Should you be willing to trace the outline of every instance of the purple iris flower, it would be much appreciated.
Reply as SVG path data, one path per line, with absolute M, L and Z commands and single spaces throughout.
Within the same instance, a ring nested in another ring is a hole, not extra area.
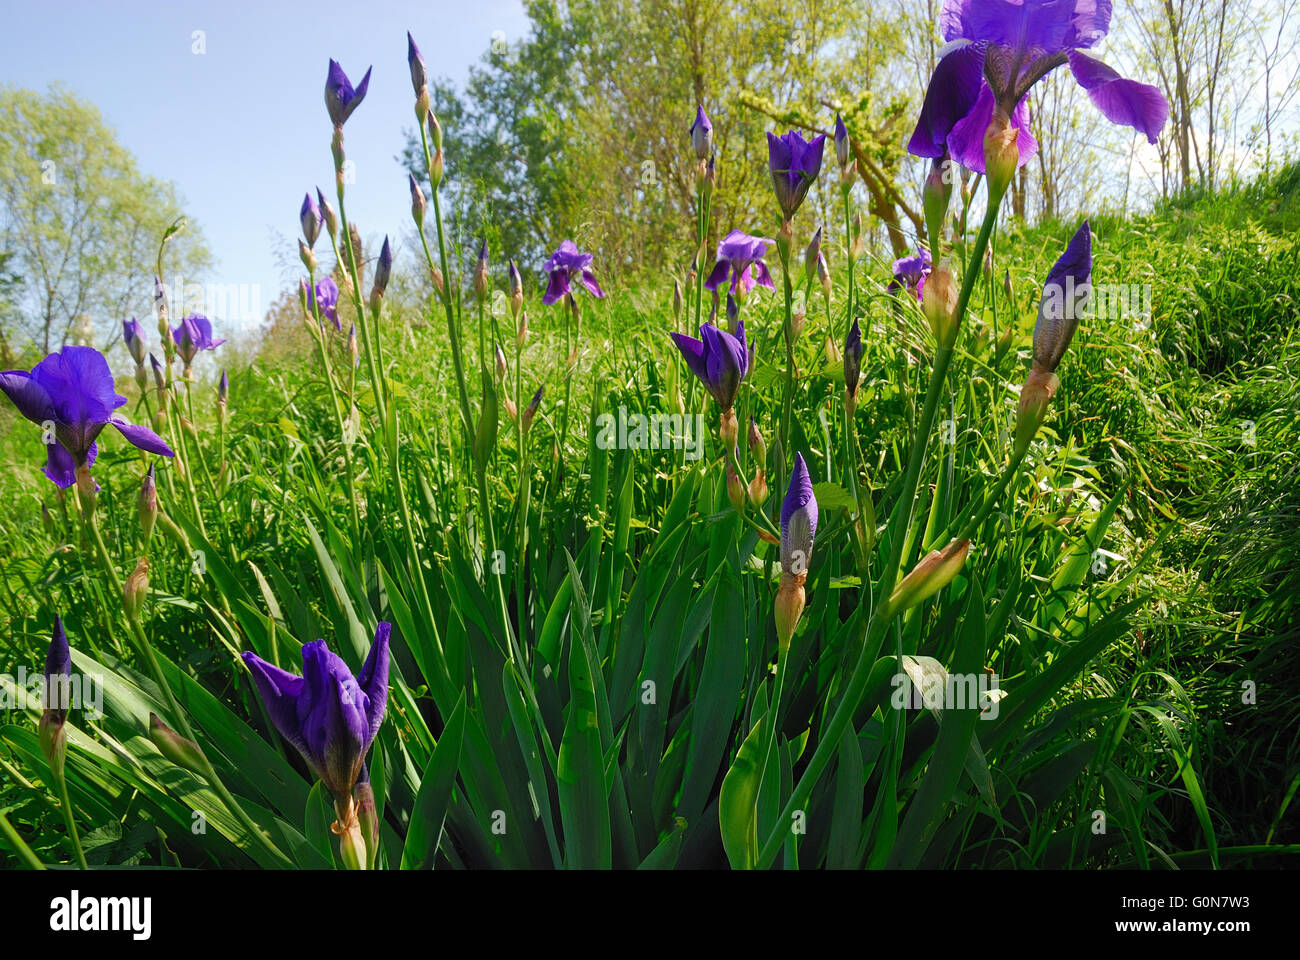
M 598 284 L 590 266 L 594 258 L 592 254 L 581 252 L 572 240 L 564 240 L 544 265 L 544 271 L 549 277 L 548 283 L 542 303 L 549 306 L 571 294 L 571 281 L 578 280 L 596 297 L 603 298 L 605 294 Z
M 778 137 L 769 132 L 767 136 L 769 148 L 769 167 L 778 201 L 786 220 L 790 220 L 803 201 L 810 187 L 820 172 L 825 138 L 825 134 L 820 134 L 808 142 L 798 133 L 792 130 L 786 134 Z
M 173 451 L 149 428 L 131 424 L 113 412 L 128 401 L 115 392 L 113 375 L 105 358 L 94 348 L 86 346 L 67 346 L 57 353 L 51 353 L 30 371 L 11 371 L 0 373 L 0 387 L 23 416 L 37 424 L 53 423 L 55 442 L 48 443 L 45 475 L 63 490 L 73 485 L 79 467 L 92 465 L 97 455 L 96 439 L 105 426 L 111 424 L 131 443 L 140 449 L 166 456 L 174 456 Z
M 907 148 L 912 155 L 937 159 L 949 155 L 970 170 L 985 173 L 984 138 L 997 106 L 1018 130 L 1018 165 L 1023 166 L 1037 151 L 1037 142 L 1028 130 L 1029 112 L 1024 99 L 1029 88 L 1048 72 L 1068 62 L 1072 75 L 1110 122 L 1130 126 L 1154 143 L 1168 116 L 1168 103 L 1156 87 L 1122 78 L 1116 71 L 1083 52 L 1108 33 L 1112 4 L 1106 0 L 945 0 L 939 23 L 947 44 L 932 76 L 916 128 Z
M 335 281 L 330 277 L 326 276 L 317 282 L 314 290 L 308 286 L 308 309 L 313 311 L 317 303 L 322 314 L 333 322 L 337 330 L 342 330 L 341 323 L 338 317 L 337 307 L 339 296 L 339 289 Z
M 893 262 L 892 266 L 893 278 L 887 286 L 887 292 L 895 295 L 906 289 L 913 290 L 918 300 L 922 298 L 925 280 L 931 269 L 931 258 L 928 249 L 920 247 L 916 256 L 903 257 Z
M 302 645 L 303 676 L 297 676 L 267 662 L 251 652 L 242 653 L 274 725 L 295 748 L 336 798 L 349 796 L 361 772 L 365 756 L 383 721 L 388 693 L 390 623 L 380 622 L 364 665 L 356 678 L 343 660 L 331 651 L 323 639 Z
M 670 333 L 691 371 L 697 376 L 724 411 L 730 410 L 733 406 L 740 383 L 748 373 L 750 365 L 749 349 L 746 343 L 743 319 L 737 325 L 735 336 L 707 322 L 700 327 L 701 340 L 676 332 Z
M 212 350 L 224 343 L 225 339 L 213 340 L 211 322 L 202 315 L 192 314 L 183 319 L 173 331 L 173 337 L 177 346 L 177 351 L 183 362 L 188 368 L 199 350 Z
M 123 331 L 124 341 L 132 357 L 138 366 L 143 363 L 147 348 L 144 336 L 144 328 L 135 317 L 123 322 Z
M 801 453 L 797 452 L 786 496 L 783 502 L 781 514 L 781 539 L 780 550 L 782 569 L 789 574 L 806 572 L 811 556 L 818 520 L 818 507 L 808 469 Z
M 713 291 L 730 276 L 731 280 L 730 290 L 734 293 L 738 286 L 742 293 L 748 293 L 757 284 L 774 290 L 772 278 L 763 258 L 769 245 L 773 244 L 774 240 L 745 234 L 734 228 L 719 244 L 716 251 L 717 263 L 704 284 L 705 289 Z
M 368 68 L 360 84 L 354 89 L 347 75 L 336 61 L 330 58 L 325 91 L 325 100 L 330 119 L 336 127 L 341 127 L 363 100 L 366 94 L 372 68 Z

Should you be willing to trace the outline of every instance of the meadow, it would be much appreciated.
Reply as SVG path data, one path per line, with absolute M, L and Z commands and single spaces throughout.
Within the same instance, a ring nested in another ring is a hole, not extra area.
M 438 203 L 443 157 L 437 120 L 420 121 L 429 177 L 411 184 L 414 222 L 437 291 L 422 305 L 388 303 L 386 252 L 358 259 L 341 175 L 336 199 L 310 193 L 303 205 L 303 298 L 286 341 L 229 370 L 211 334 L 166 311 L 138 329 L 137 377 L 124 353 L 110 356 L 123 416 L 151 428 L 173 457 L 108 431 L 62 491 L 41 475 L 42 430 L 7 403 L 0 412 L 0 609 L 5 617 L 0 740 L 0 863 L 203 868 L 1151 868 L 1284 866 L 1300 852 L 1292 800 L 1300 783 L 1298 669 L 1300 366 L 1300 165 L 1123 218 L 1027 225 L 998 211 L 1006 181 L 997 170 L 929 183 L 931 253 L 916 274 L 862 249 L 852 203 L 814 239 L 796 176 L 802 138 L 773 148 L 773 225 L 719 224 L 773 236 L 727 263 L 712 297 L 713 245 L 689 272 L 607 280 L 600 263 L 562 245 L 542 276 L 516 273 L 507 253 L 452 239 Z M 103 696 L 61 717 L 23 695 L 19 667 L 35 678 L 61 628 L 74 675 Z M 1066 274 L 1103 292 L 1065 336 L 1045 306 Z M 350 84 L 330 105 L 336 164 L 345 156 L 344 122 L 365 94 Z M 711 155 L 684 136 L 699 159 L 699 238 L 710 234 Z M 827 139 L 821 178 L 851 166 Z

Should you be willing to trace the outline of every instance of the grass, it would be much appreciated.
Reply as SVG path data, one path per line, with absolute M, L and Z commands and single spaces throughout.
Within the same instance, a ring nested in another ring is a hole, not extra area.
M 1151 317 L 1087 320 L 1070 347 L 1048 421 L 951 586 L 888 623 L 853 718 L 798 813 L 806 832 L 787 832 L 782 812 L 825 735 L 864 641 L 898 529 L 914 558 L 983 498 L 1005 464 L 1042 281 L 1075 225 L 1003 226 L 994 240 L 997 269 L 1011 272 L 1012 296 L 993 275 L 976 285 L 924 459 L 914 520 L 900 522 L 900 490 L 936 347 L 921 312 L 882 293 L 888 265 L 860 264 L 855 279 L 866 347 L 853 436 L 845 431 L 842 370 L 825 345 L 844 342 L 846 255 L 834 248 L 831 315 L 814 295 L 798 342 L 791 436 L 780 439 L 783 299 L 760 292 L 743 309 L 758 352 L 737 409 L 756 418 L 769 444 L 767 513 L 778 510 L 793 449 L 807 457 L 822 507 L 805 612 L 776 684 L 775 552 L 728 502 L 713 402 L 689 378 L 671 345 L 671 285 L 645 283 L 584 304 L 576 373 L 565 383 L 569 338 L 563 307 L 527 303 L 531 337 L 515 358 L 513 321 L 502 305 L 482 320 L 471 301 L 453 300 L 477 415 L 479 322 L 507 347 L 502 399 L 546 391 L 536 422 L 525 435 L 504 415 L 487 459 L 477 463 L 462 426 L 441 304 L 388 304 L 354 379 L 342 336 L 324 341 L 342 406 L 300 332 L 231 375 L 230 424 L 219 430 L 211 385 L 176 386 L 194 433 L 169 420 L 187 471 L 160 462 L 159 500 L 170 519 L 146 545 L 135 522 L 138 452 L 110 440 L 96 462 L 100 521 L 117 576 L 151 557 L 146 633 L 222 784 L 292 865 L 338 864 L 326 795 L 270 724 L 236 652 L 247 649 L 296 672 L 300 643 L 323 636 L 356 669 L 380 619 L 395 623 L 389 713 L 369 763 L 382 816 L 380 866 L 723 866 L 757 862 L 768 837 L 780 838 L 779 865 L 796 866 L 1090 867 L 1257 866 L 1291 862 L 1300 845 L 1290 802 L 1300 781 L 1296 656 L 1300 489 L 1297 485 L 1297 165 L 1271 178 L 1125 220 L 1094 217 L 1095 283 L 1151 285 Z M 166 761 L 147 735 L 151 711 L 178 725 L 75 514 L 39 474 L 35 429 L 6 410 L 0 448 L 0 607 L 7 621 L 3 670 L 42 663 L 53 613 L 63 615 L 81 669 L 105 678 L 104 717 L 73 713 L 67 779 L 88 862 L 195 867 L 277 865 L 208 778 Z M 39 861 L 71 863 L 71 844 L 35 738 L 36 710 L 12 710 L 0 732 L 0 811 Z M 703 413 L 709 446 L 699 463 L 677 450 L 599 449 L 596 417 L 617 411 Z M 892 704 L 890 679 L 988 671 L 1007 691 L 994 720 Z M 157 403 L 120 379 L 139 420 Z M 0 863 L 31 862 L 5 831 Z

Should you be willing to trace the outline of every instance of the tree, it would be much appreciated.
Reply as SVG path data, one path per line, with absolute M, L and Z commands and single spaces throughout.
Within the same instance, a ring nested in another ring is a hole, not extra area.
M 12 292 L 16 332 L 46 353 L 65 342 L 81 319 L 89 316 L 102 346 L 109 346 L 120 336 L 122 319 L 151 312 L 155 251 L 167 227 L 183 213 L 173 185 L 141 174 L 132 155 L 122 147 L 94 105 L 57 85 L 44 94 L 10 87 L 0 88 L 0 236 L 12 260 L 10 267 L 19 277 Z M 167 246 L 168 262 L 193 277 L 211 261 L 197 228 L 192 223 Z
M 870 209 L 885 224 L 894 250 L 909 248 L 920 219 L 896 185 L 911 112 L 921 99 L 889 69 L 902 44 L 899 14 L 878 4 L 866 10 L 854 0 L 815 0 L 797 8 L 771 0 L 572 0 L 527 2 L 533 32 L 519 44 L 489 49 L 459 95 L 444 83 L 433 94 L 445 132 L 448 196 L 462 246 L 475 248 L 487 222 L 499 225 L 498 249 L 534 266 L 565 236 L 600 254 L 603 271 L 684 268 L 695 246 L 695 161 L 686 131 L 700 102 L 714 120 L 717 175 L 710 244 L 733 227 L 768 236 L 779 226 L 767 168 L 766 132 L 782 125 L 828 133 L 838 109 L 847 116 Z M 823 181 L 808 202 L 801 229 L 840 220 L 833 149 L 828 143 Z M 418 135 L 410 140 L 404 159 L 413 173 L 424 175 Z

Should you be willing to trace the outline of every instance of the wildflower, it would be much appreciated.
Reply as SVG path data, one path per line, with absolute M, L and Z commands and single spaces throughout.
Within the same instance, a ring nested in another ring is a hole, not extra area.
M 748 235 L 734 229 L 718 243 L 716 253 L 717 261 L 713 270 L 705 280 L 704 288 L 713 292 L 730 277 L 730 292 L 746 294 L 756 285 L 775 290 L 769 270 L 763 259 L 769 245 L 775 242 L 771 239 Z
M 47 435 L 47 462 L 44 474 L 60 488 L 66 489 L 76 481 L 78 469 L 92 465 L 97 454 L 96 439 L 104 427 L 111 424 L 131 443 L 140 449 L 166 456 L 174 456 L 173 452 L 154 432 L 143 426 L 133 425 L 112 412 L 127 402 L 125 397 L 115 393 L 113 376 L 104 357 L 92 347 L 69 346 L 47 356 L 30 371 L 11 371 L 0 373 L 0 387 L 23 416 L 35 423 L 54 427 L 52 435 Z
M 306 192 L 300 211 L 300 222 L 304 240 L 309 248 L 313 248 L 318 238 L 323 222 L 323 216 L 320 208 L 309 192 Z
M 1017 455 L 1022 455 L 1037 432 L 1046 414 L 1047 406 L 1059 386 L 1059 379 L 1055 373 L 1076 330 L 1089 296 L 1092 264 L 1090 227 L 1085 220 L 1052 268 L 1045 283 L 1034 332 L 1032 367 L 1020 392 L 1016 427 L 1015 448 Z
M 734 404 L 739 385 L 748 372 L 750 365 L 749 349 L 746 344 L 743 320 L 739 320 L 735 336 L 707 322 L 700 327 L 701 340 L 674 331 L 670 334 L 690 369 L 700 380 L 721 408 L 720 435 L 725 443 L 735 446 L 737 430 Z
M 42 712 L 38 725 L 39 744 L 55 776 L 62 778 L 66 749 L 65 725 L 70 703 L 70 689 L 72 665 L 68 641 L 60 617 L 55 614 L 52 635 L 45 663 L 42 697 Z
M 330 58 L 325 91 L 325 101 L 330 118 L 336 128 L 341 128 L 356 108 L 360 105 L 366 94 L 372 69 L 368 68 L 360 84 L 354 89 L 347 75 L 336 61 Z
M 580 281 L 594 297 L 603 298 L 605 294 L 598 284 L 590 266 L 594 258 L 592 254 L 581 252 L 572 240 L 564 240 L 546 263 L 543 271 L 548 274 L 548 283 L 543 299 L 544 305 L 551 305 L 571 294 L 571 283 L 576 280 Z
M 767 136 L 769 148 L 769 169 L 778 201 L 785 219 L 790 220 L 803 201 L 810 187 L 820 173 L 825 135 L 819 135 L 807 142 L 799 133 L 792 130 L 779 137 L 769 132 Z
M 265 661 L 248 651 L 242 654 L 276 728 L 296 749 L 334 797 L 336 820 L 330 828 L 340 839 L 340 848 L 345 864 L 352 869 L 365 869 L 371 862 L 359 817 L 366 798 L 364 787 L 359 795 L 353 792 L 365 769 L 364 758 L 384 719 L 388 690 L 390 623 L 380 622 L 360 675 L 354 677 L 344 661 L 328 649 L 323 639 L 308 643 L 302 647 L 303 675 L 298 677 Z
M 124 341 L 138 369 L 142 367 L 147 349 L 143 326 L 133 317 L 128 321 L 124 321 L 123 326 Z
M 199 350 L 212 350 L 224 343 L 226 339 L 214 340 L 212 334 L 212 326 L 208 319 L 198 314 L 192 314 L 182 320 L 172 333 L 180 357 L 185 366 L 189 367 Z
M 349 796 L 361 770 L 363 760 L 384 719 L 388 691 L 390 623 L 380 622 L 362 670 L 355 678 L 344 661 L 330 650 L 323 639 L 302 645 L 303 676 L 296 676 L 247 651 L 240 654 L 251 673 L 271 719 L 281 734 L 297 749 L 312 770 L 336 798 Z
M 905 257 L 894 261 L 892 265 L 893 278 L 886 288 L 888 293 L 896 295 L 906 289 L 914 292 L 919 303 L 923 298 L 923 291 L 926 277 L 931 272 L 931 258 L 928 250 L 921 246 L 916 256 Z
M 1032 85 L 1053 69 L 1067 63 L 1075 79 L 1110 122 L 1132 127 L 1154 143 L 1168 115 L 1168 104 L 1157 88 L 1120 77 L 1114 70 L 1083 52 L 1108 33 L 1112 4 L 1095 0 L 946 0 L 939 22 L 948 45 L 932 76 L 908 151 L 917 156 L 939 158 L 947 150 L 955 160 L 975 172 L 995 174 L 986 168 L 986 133 L 996 133 L 989 147 L 1011 152 L 1015 167 L 1025 165 L 1037 150 L 1037 142 L 1029 131 L 1025 95 Z
M 724 411 L 733 407 L 739 385 L 749 370 L 749 356 L 745 338 L 744 321 L 738 323 L 736 336 L 707 323 L 700 327 L 701 339 L 674 332 L 670 334 L 690 368 Z
M 337 309 L 339 297 L 339 289 L 336 282 L 331 277 L 327 276 L 317 282 L 314 289 L 306 286 L 308 310 L 314 313 L 318 304 L 320 313 L 332 321 L 337 331 L 342 329 Z
M 805 605 L 805 584 L 818 521 L 818 508 L 809 473 L 801 453 L 797 452 L 787 493 L 782 506 L 781 521 L 780 555 L 782 571 L 774 608 L 779 643 L 783 649 L 787 649 Z

